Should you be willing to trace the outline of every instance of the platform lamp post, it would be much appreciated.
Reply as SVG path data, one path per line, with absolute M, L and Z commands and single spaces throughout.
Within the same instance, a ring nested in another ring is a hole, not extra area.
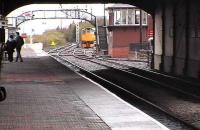
M 34 29 L 31 29 L 30 42 L 31 45 L 33 42 L 33 35 Z
M 108 52 L 108 42 L 107 35 L 107 31 L 106 18 L 106 14 L 105 10 L 106 8 L 106 4 L 104 2 L 104 28 L 105 26 L 104 32 L 105 36 L 106 50 L 106 55 Z
M 62 31 L 62 19 L 60 19 L 60 28 Z M 62 4 L 60 4 L 60 8 L 62 11 Z
M 95 17 L 95 22 L 96 30 L 95 35 L 96 33 L 96 53 L 98 54 L 100 50 L 98 49 L 100 49 L 99 46 L 99 40 L 98 27 L 97 17 Z
M 106 22 L 105 9 L 105 2 L 104 4 L 104 26 L 106 26 Z
M 45 25 L 48 24 L 44 21 L 45 22 L 42 22 L 43 27 L 44 25 L 44 29 L 45 31 L 47 26 Z M 47 44 L 48 43 L 48 39 L 49 38 L 45 37 L 44 42 L 44 44 Z

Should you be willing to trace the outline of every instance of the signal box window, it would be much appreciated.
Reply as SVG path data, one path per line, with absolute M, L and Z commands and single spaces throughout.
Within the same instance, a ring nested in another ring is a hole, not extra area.
M 139 10 L 135 10 L 135 24 L 140 24 L 140 11 Z
M 133 24 L 134 22 L 134 18 L 133 20 L 134 16 L 134 11 L 132 9 L 128 9 L 128 24 Z
M 116 24 L 120 24 L 121 22 L 121 12 L 120 14 L 121 11 L 120 10 L 116 10 L 114 14 L 114 23 Z
M 117 25 L 139 25 L 140 23 L 140 10 L 138 9 L 117 9 L 119 10 L 114 10 L 114 24 Z M 147 13 L 143 11 L 142 12 L 142 25 L 147 25 Z

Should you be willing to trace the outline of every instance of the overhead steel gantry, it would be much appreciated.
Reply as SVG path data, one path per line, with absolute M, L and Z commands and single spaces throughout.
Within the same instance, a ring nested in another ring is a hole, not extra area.
M 87 9 L 62 9 L 58 10 L 39 10 L 29 11 L 25 12 L 20 15 L 16 17 L 7 17 L 6 16 L 7 20 L 12 19 L 11 21 L 14 23 L 10 23 L 16 27 L 18 27 L 18 26 L 26 21 L 40 19 L 77 19 L 84 20 L 89 22 L 93 25 L 96 26 L 97 24 L 96 16 L 91 13 L 87 12 Z

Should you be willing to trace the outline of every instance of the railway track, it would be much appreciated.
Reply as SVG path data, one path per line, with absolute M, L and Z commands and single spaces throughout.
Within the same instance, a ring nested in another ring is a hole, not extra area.
M 169 88 L 173 90 L 178 91 L 184 94 L 198 99 L 199 101 L 200 97 L 200 84 L 194 83 L 190 81 L 184 80 L 180 78 L 164 74 L 150 70 L 133 67 L 129 65 L 127 65 L 113 61 L 107 60 L 103 60 L 106 62 L 107 62 L 119 65 L 119 66 L 123 66 L 123 67 L 128 69 L 122 71 L 127 71 L 137 76 L 137 75 L 142 77 L 141 78 L 145 80 L 145 79 L 158 85 L 162 87 L 164 87 Z M 102 60 L 101 58 L 100 60 Z
M 181 91 L 177 91 L 176 89 L 169 89 L 169 87 L 162 87 L 167 84 L 163 84 L 157 83 L 156 78 L 152 79 L 153 78 L 149 79 L 149 75 L 145 77 L 138 74 L 135 74 L 129 71 L 133 68 L 126 66 L 122 69 L 122 65 L 118 63 L 119 68 L 116 67 L 117 65 L 112 66 L 109 64 L 102 63 L 102 61 L 86 56 L 80 53 L 73 53 L 76 59 L 73 61 L 71 61 L 65 57 L 63 57 L 60 52 L 59 55 L 53 56 L 61 62 L 67 62 L 77 67 L 78 67 L 79 71 L 88 77 L 100 83 L 105 87 L 105 86 L 112 91 L 114 91 L 121 96 L 130 97 L 126 100 L 130 100 L 130 103 L 134 99 L 141 104 L 147 104 L 143 106 L 161 111 L 157 113 L 164 113 L 171 118 L 172 118 L 178 122 L 178 124 L 184 124 L 184 127 L 188 127 L 185 129 L 199 129 L 199 127 L 195 125 L 196 120 L 191 117 L 191 114 L 188 118 L 188 114 L 183 113 L 178 110 L 176 110 L 172 106 L 177 104 L 182 107 L 189 104 L 184 103 L 184 100 L 194 104 L 200 102 L 194 102 L 197 97 L 188 94 Z M 82 67 L 81 65 L 77 65 L 77 62 L 85 62 L 87 65 L 89 62 L 93 62 L 87 67 Z M 99 70 L 90 70 L 90 66 L 95 66 L 104 66 Z M 175 101 L 177 103 L 173 104 L 169 100 Z M 197 104 L 197 113 L 200 106 Z M 142 74 L 145 75 L 144 71 Z M 184 109 L 189 109 L 188 107 Z M 69 57 L 73 57 L 72 55 Z M 136 71 L 138 70 L 133 70 Z
M 160 87 L 164 87 L 170 89 L 171 89 L 174 91 L 176 91 L 188 96 L 191 97 L 195 98 L 199 100 L 200 98 L 200 85 L 175 77 L 152 71 L 148 70 L 140 69 L 127 65 L 111 61 L 107 60 L 98 59 L 89 57 L 84 54 L 81 49 L 80 49 L 78 54 L 74 54 L 74 57 L 85 60 L 102 65 L 109 68 L 116 69 L 128 74 L 132 77 L 138 78 L 136 79 L 139 80 L 144 80 L 150 84 L 153 84 Z

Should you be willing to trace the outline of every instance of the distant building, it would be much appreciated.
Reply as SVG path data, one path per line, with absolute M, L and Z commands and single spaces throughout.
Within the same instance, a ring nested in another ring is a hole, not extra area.
M 152 37 L 152 33 L 153 29 L 152 25 L 152 20 L 151 16 L 144 11 L 134 6 L 125 4 L 114 4 L 113 6 L 109 7 L 106 8 L 109 14 L 109 22 L 107 27 L 108 29 L 108 53 L 111 57 L 126 58 L 130 57 L 135 48 L 134 49 L 134 45 L 139 45 L 141 41 L 143 44 L 147 43 L 149 38 Z M 142 20 L 140 20 L 140 11 L 142 14 Z M 141 29 L 142 34 L 141 38 L 140 36 L 140 31 Z M 142 21 L 142 23 L 140 26 L 140 21 Z

